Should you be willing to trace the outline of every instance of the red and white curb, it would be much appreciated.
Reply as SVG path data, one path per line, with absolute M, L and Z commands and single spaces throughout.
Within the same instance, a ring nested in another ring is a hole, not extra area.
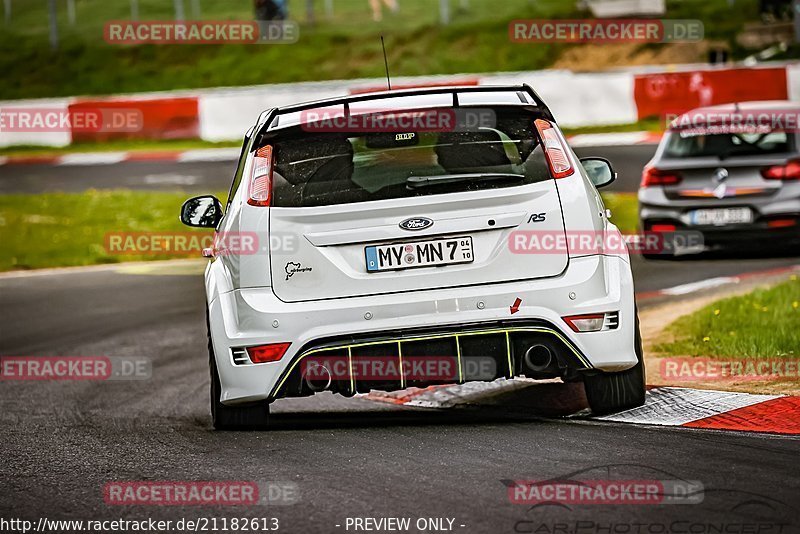
M 54 156 L 50 155 L 14 156 L 0 156 L 0 165 L 42 165 L 65 166 L 84 166 L 111 165 L 126 162 L 166 162 L 181 163 L 204 162 L 221 162 L 236 161 L 240 153 L 240 148 L 232 147 L 231 148 L 197 149 L 182 151 L 140 151 L 118 152 L 78 153 Z
M 240 153 L 240 147 L 197 149 L 181 151 L 170 150 L 75 153 L 62 155 L 0 156 L 0 165 L 33 165 L 78 166 L 110 165 L 127 162 L 170 162 L 174 163 L 209 162 L 221 162 L 236 161 Z M 573 147 L 597 147 L 657 144 L 662 134 L 646 132 L 626 132 L 622 133 L 581 134 L 567 138 Z
M 592 416 L 584 409 L 572 414 L 569 418 L 635 424 L 736 431 L 800 435 L 800 397 L 765 395 L 671 387 L 655 387 L 647 391 L 645 404 L 641 407 L 606 416 Z M 514 379 L 483 383 L 470 383 L 461 385 L 435 386 L 424 389 L 411 389 L 395 392 L 372 392 L 362 397 L 370 400 L 411 407 L 445 409 L 468 405 L 479 405 L 494 396 L 530 388 L 543 388 L 544 384 L 522 379 Z M 559 383 L 564 395 L 574 395 L 574 389 Z M 556 400 L 552 391 L 548 390 L 543 394 Z M 513 401 L 516 408 L 524 408 L 519 402 Z
M 663 134 L 658 132 L 619 132 L 615 133 L 578 134 L 567 137 L 569 145 L 574 148 L 593 147 L 628 146 L 645 145 L 657 145 L 660 141 Z
M 645 406 L 615 414 L 593 418 L 597 420 L 636 424 L 774 433 L 794 435 L 800 435 L 800 397 L 765 395 L 668 387 L 658 387 L 648 391 Z

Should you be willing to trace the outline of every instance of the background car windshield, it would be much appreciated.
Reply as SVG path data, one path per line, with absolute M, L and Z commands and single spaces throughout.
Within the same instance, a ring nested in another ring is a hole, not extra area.
M 690 135 L 682 136 L 680 132 L 671 134 L 665 150 L 665 157 L 717 157 L 722 158 L 742 156 L 754 156 L 790 152 L 790 137 L 786 132 L 754 133 L 726 133 L 706 135 Z
M 345 133 L 311 133 L 296 127 L 276 141 L 267 141 L 275 146 L 275 167 L 273 185 L 274 207 L 317 206 L 516 186 L 550 179 L 548 168 L 534 128 L 535 114 L 524 110 L 495 110 L 496 124 L 492 127 L 482 127 L 473 131 Z M 420 177 L 436 177 L 420 183 Z

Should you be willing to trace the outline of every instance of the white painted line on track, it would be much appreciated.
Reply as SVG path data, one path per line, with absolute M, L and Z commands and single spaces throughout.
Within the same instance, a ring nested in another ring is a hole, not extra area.
M 182 265 L 187 265 L 193 263 L 198 263 L 207 264 L 209 260 L 192 258 L 190 259 L 181 259 L 131 262 L 123 262 L 110 264 L 83 266 L 78 266 L 38 269 L 32 270 L 23 270 L 11 271 L 0 273 L 0 282 L 6 279 L 27 278 L 40 276 L 63 275 L 99 272 L 116 271 L 123 271 L 138 267 L 147 268 L 157 268 L 161 266 Z
M 241 148 L 231 147 L 233 148 L 206 149 L 190 150 L 181 153 L 176 160 L 179 162 L 208 162 L 231 161 L 236 161 L 241 153 Z
M 57 165 L 62 166 L 95 165 L 103 165 L 120 163 L 127 158 L 127 152 L 109 152 L 107 153 L 84 153 L 68 154 L 60 157 Z
M 716 287 L 732 283 L 738 283 L 739 279 L 736 277 L 717 277 L 676 286 L 661 290 L 661 293 L 668 295 L 682 295 L 691 293 L 697 291 Z
M 616 133 L 580 134 L 568 137 L 568 142 L 571 147 L 596 147 L 636 145 L 645 143 L 653 137 L 647 132 L 618 132 Z

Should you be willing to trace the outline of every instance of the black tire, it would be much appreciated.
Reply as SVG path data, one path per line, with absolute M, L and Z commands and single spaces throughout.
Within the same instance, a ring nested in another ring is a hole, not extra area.
M 602 373 L 584 376 L 584 386 L 588 403 L 594 414 L 601 415 L 617 412 L 641 406 L 645 403 L 645 370 L 643 358 L 641 337 L 639 328 L 638 311 L 635 322 L 635 338 L 634 342 L 638 363 L 633 367 L 625 371 L 613 373 Z
M 221 388 L 211 336 L 207 318 L 208 342 L 210 379 L 210 403 L 213 428 L 217 430 L 267 430 L 269 421 L 269 403 L 263 402 L 249 405 L 235 406 L 226 406 L 220 402 Z

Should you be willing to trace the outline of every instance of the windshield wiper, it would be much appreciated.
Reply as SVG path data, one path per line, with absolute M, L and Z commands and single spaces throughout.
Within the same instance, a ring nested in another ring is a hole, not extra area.
M 407 179 L 406 186 L 410 189 L 416 189 L 437 186 L 468 182 L 499 181 L 521 181 L 525 179 L 525 175 L 509 173 L 477 173 L 473 174 L 457 174 L 445 175 L 423 176 L 412 176 Z

